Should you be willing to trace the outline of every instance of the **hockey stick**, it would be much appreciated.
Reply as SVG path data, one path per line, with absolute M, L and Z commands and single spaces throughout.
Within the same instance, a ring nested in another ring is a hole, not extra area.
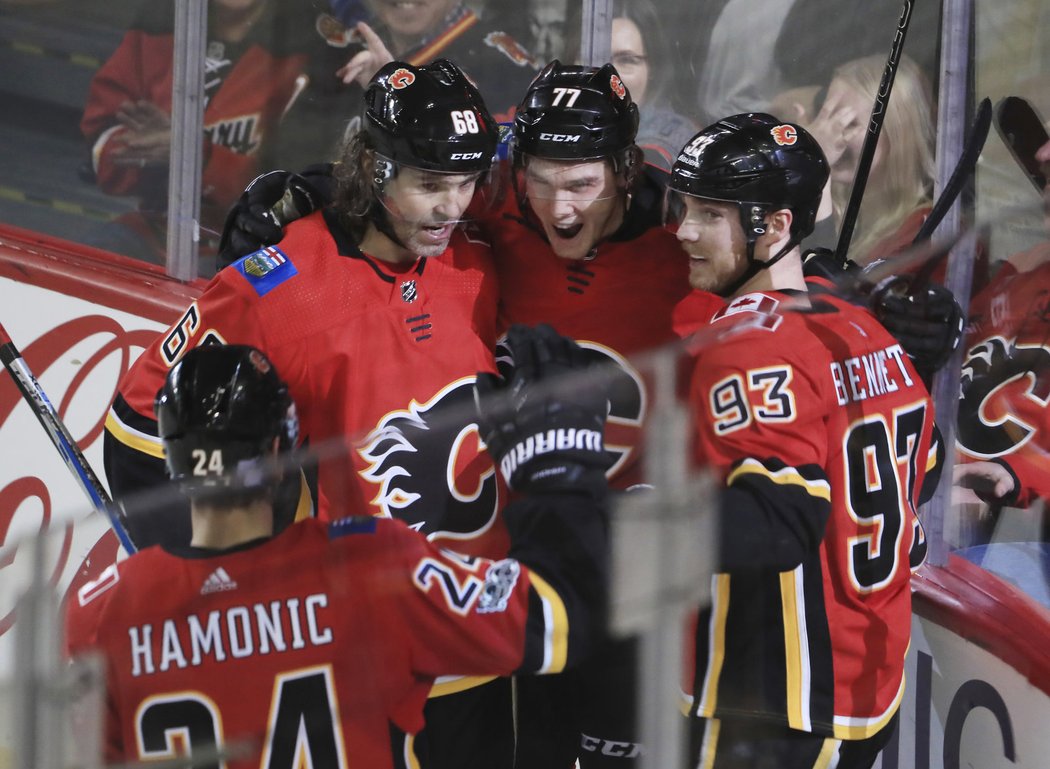
M 48 397 L 27 365 L 4 327 L 0 323 L 0 359 L 28 404 L 94 508 L 105 515 L 124 549 L 130 554 L 136 551 L 122 522 L 119 512 L 68 431 Z
M 946 185 L 913 240 L 913 245 L 930 238 L 961 192 L 971 173 L 975 168 L 989 132 L 992 118 L 991 100 L 985 97 L 980 104 L 964 148 Z
M 1000 100 L 995 109 L 996 129 L 1012 156 L 1039 192 L 1043 191 L 1047 184 L 1046 171 L 1035 158 L 1036 151 L 1050 140 L 1043 122 L 1039 115 L 1025 99 L 1013 95 Z
M 849 200 L 844 213 L 835 255 L 838 263 L 845 264 L 848 252 L 878 141 L 885 119 L 888 102 L 899 63 L 905 38 L 912 14 L 914 0 L 904 0 L 898 25 L 876 97 L 874 103 L 864 143 L 862 147 Z

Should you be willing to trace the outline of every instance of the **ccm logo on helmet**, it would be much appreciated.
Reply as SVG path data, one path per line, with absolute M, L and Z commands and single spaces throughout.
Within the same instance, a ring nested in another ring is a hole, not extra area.
M 610 85 L 613 92 L 616 96 L 622 100 L 626 95 L 626 89 L 620 78 L 613 74 L 610 78 Z
M 404 68 L 399 68 L 392 73 L 389 79 L 390 86 L 395 89 L 402 89 L 412 84 L 415 80 L 415 74 Z
M 769 130 L 771 134 L 778 145 L 786 146 L 790 146 L 796 143 L 798 136 L 797 132 L 794 126 L 786 124 L 780 124 Z
M 574 143 L 579 141 L 581 137 L 580 135 L 574 135 L 550 133 L 541 133 L 539 137 L 541 141 L 547 141 L 569 143 Z
M 454 153 L 450 155 L 450 160 L 468 160 L 481 159 L 483 152 L 473 152 L 471 153 Z

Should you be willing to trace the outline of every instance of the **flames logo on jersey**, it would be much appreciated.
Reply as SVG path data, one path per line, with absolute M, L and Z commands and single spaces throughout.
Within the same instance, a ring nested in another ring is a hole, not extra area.
M 605 474 L 614 480 L 634 465 L 638 457 L 643 438 L 642 429 L 647 410 L 647 388 L 643 377 L 625 358 L 610 348 L 595 342 L 576 340 L 593 364 L 610 372 L 609 377 L 610 412 L 607 419 L 605 433 L 605 449 L 614 462 Z M 513 362 L 508 350 L 501 341 L 497 350 L 497 364 L 501 376 L 508 377 L 513 373 Z
M 622 100 L 626 97 L 626 88 L 620 78 L 616 75 L 612 75 L 610 78 L 610 87 L 615 95 Z
M 1050 348 L 1038 345 L 1025 345 L 997 336 L 992 336 L 971 348 L 962 369 L 962 383 L 958 419 L 958 443 L 966 453 L 976 458 L 994 458 L 1013 452 L 1029 442 L 1046 420 L 1046 409 L 1050 401 Z
M 399 519 L 431 536 L 465 539 L 481 534 L 492 525 L 498 508 L 499 495 L 493 462 L 482 446 L 474 421 L 473 376 L 451 383 L 424 404 L 412 402 L 407 409 L 389 413 L 367 437 L 358 453 L 367 465 L 359 474 L 378 489 L 370 504 L 381 514 Z
M 796 128 L 789 124 L 780 124 L 770 129 L 770 132 L 775 142 L 781 146 L 792 146 L 797 142 L 798 136 Z
M 390 75 L 389 80 L 391 87 L 397 90 L 403 89 L 415 82 L 415 74 L 404 68 L 399 68 Z

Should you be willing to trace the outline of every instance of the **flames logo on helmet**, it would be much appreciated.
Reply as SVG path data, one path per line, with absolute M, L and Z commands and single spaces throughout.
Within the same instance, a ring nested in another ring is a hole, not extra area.
M 626 97 L 626 88 L 620 78 L 616 75 L 612 75 L 610 78 L 610 87 L 615 95 L 622 100 Z
M 389 79 L 391 87 L 398 90 L 403 89 L 414 83 L 416 77 L 414 73 L 404 68 L 399 68 L 392 73 Z
M 485 532 L 495 520 L 499 499 L 497 481 L 492 460 L 482 446 L 474 423 L 473 376 L 449 384 L 424 404 L 412 402 L 407 409 L 390 413 L 381 420 L 358 451 L 366 466 L 359 475 L 377 488 L 371 504 L 380 514 L 397 518 L 433 537 L 468 539 Z
M 787 124 L 780 124 L 770 129 L 770 133 L 777 144 L 783 146 L 792 146 L 798 141 L 798 133 L 794 126 Z

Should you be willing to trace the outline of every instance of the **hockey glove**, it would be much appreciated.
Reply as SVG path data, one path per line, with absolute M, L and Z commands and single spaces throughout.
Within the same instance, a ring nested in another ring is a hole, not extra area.
M 283 236 L 283 229 L 287 224 L 320 208 L 327 203 L 331 195 L 330 165 L 310 167 L 300 174 L 279 170 L 262 174 L 254 179 L 228 213 L 219 245 L 219 266 L 224 267 L 246 255 L 280 241 Z
M 612 464 L 612 457 L 604 451 L 603 434 L 608 408 L 607 377 L 595 366 L 589 363 L 585 353 L 576 343 L 543 324 L 533 328 L 517 324 L 509 329 L 505 342 L 513 359 L 513 371 L 504 377 L 479 372 L 475 390 L 479 432 L 509 486 L 518 491 L 562 490 L 581 483 L 593 471 L 602 472 Z
M 838 258 L 832 250 L 824 247 L 819 247 L 806 250 L 802 255 L 804 276 L 808 278 L 812 277 L 823 278 L 838 283 L 846 276 L 860 272 L 860 266 L 848 259 L 844 262 Z
M 963 339 L 964 313 L 951 291 L 939 285 L 929 284 L 923 289 L 913 290 L 909 276 L 895 276 L 876 288 L 872 296 L 872 306 L 875 314 L 883 325 L 900 343 L 915 365 L 921 376 L 928 377 L 944 365 Z

